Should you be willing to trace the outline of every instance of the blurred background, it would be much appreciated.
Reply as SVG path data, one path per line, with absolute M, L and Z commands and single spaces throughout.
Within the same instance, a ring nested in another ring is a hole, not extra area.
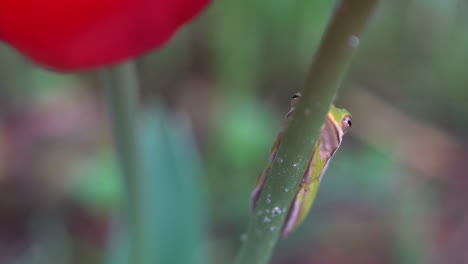
M 468 263 L 468 152 L 466 136 L 468 132 L 468 16 L 468 2 L 460 0 L 399 0 L 381 2 L 360 42 L 360 46 L 337 98 L 336 105 L 353 113 L 353 127 L 330 166 L 313 209 L 304 224 L 287 239 L 279 242 L 271 263 L 358 264 L 390 263 Z M 258 176 L 266 165 L 270 148 L 280 128 L 292 94 L 302 89 L 309 65 L 333 8 L 333 1 L 319 0 L 274 1 L 218 0 L 193 24 L 186 27 L 164 48 L 138 60 L 141 85 L 140 139 L 145 153 L 146 176 L 143 180 L 140 201 L 146 215 L 140 223 L 147 231 L 143 244 L 154 250 L 147 263 L 231 263 L 245 235 L 249 214 L 249 197 Z M 33 66 L 9 47 L 0 45 L 0 263 L 17 264 L 119 263 L 124 258 L 126 243 L 117 220 L 124 196 L 114 150 L 105 94 L 94 73 L 72 74 L 55 74 Z

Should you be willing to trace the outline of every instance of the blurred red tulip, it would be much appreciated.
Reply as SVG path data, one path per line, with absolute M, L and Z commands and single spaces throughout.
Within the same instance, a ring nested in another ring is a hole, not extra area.
M 40 64 L 59 70 L 80 70 L 113 64 L 132 57 L 140 55 L 167 42 L 180 26 L 192 19 L 208 4 L 211 0 L 0 0 L 0 39 L 8 43 Z

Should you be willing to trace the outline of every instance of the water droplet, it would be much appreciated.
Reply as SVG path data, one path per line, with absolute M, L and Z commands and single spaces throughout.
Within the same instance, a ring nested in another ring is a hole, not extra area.
M 355 35 L 351 35 L 349 39 L 348 38 L 348 43 L 352 48 L 356 48 L 359 44 L 360 43 L 360 39 L 356 36 Z
M 261 216 L 263 213 L 264 212 L 260 210 L 258 211 L 257 212 L 257 216 Z
M 311 110 L 308 108 L 307 107 L 304 111 L 304 113 L 307 117 L 308 116 L 311 114 Z
M 284 190 L 285 192 L 289 192 L 289 188 L 285 188 Z
M 270 204 L 271 203 L 271 199 L 269 198 L 267 198 L 266 201 L 267 204 Z
M 270 213 L 270 210 L 269 209 L 265 209 L 266 214 L 267 213 Z
M 270 231 L 274 231 L 276 228 L 276 226 L 270 226 Z
M 270 218 L 265 216 L 263 222 L 266 223 L 270 222 L 272 220 Z
M 277 162 L 281 164 L 282 163 L 285 161 L 281 158 L 277 158 Z
M 294 167 L 298 167 L 299 164 L 298 163 L 294 163 L 293 166 Z
M 269 193 L 267 193 L 267 197 L 271 197 L 271 194 Z
M 273 211 L 271 212 L 273 216 L 276 216 L 281 214 L 282 212 L 280 208 L 279 207 L 275 207 L 271 210 Z
M 240 240 L 243 241 L 243 242 L 248 240 L 248 235 L 245 233 L 244 233 L 240 236 Z

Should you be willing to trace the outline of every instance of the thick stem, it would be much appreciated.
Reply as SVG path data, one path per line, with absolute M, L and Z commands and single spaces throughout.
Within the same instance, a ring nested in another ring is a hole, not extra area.
M 297 190 L 312 151 L 320 134 L 326 115 L 332 103 L 360 39 L 361 33 L 369 19 L 378 0 L 342 0 L 339 1 L 310 69 L 300 102 L 290 123 L 276 157 L 280 162 L 274 162 L 269 175 L 257 204 L 256 210 L 251 216 L 246 240 L 242 246 L 236 260 L 236 264 L 262 264 L 268 262 L 278 239 L 287 211 L 293 199 L 295 193 L 287 190 Z
M 137 197 L 139 182 L 142 178 L 142 174 L 140 154 L 137 137 L 138 85 L 138 78 L 134 62 L 131 62 L 100 71 L 102 85 L 105 86 L 108 99 L 108 104 L 112 122 L 114 139 L 119 163 L 121 168 L 124 186 L 126 192 L 125 197 L 124 218 L 130 244 L 130 263 L 135 264 L 142 264 L 142 255 L 140 251 L 143 247 L 139 244 L 140 230 L 138 230 L 139 216 L 141 216 L 140 205 Z

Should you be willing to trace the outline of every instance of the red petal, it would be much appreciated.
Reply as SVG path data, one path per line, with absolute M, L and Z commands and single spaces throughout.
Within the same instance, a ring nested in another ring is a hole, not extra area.
M 209 0 L 0 0 L 0 38 L 36 61 L 49 67 L 61 70 L 80 70 L 113 64 L 132 57 L 140 55 L 167 42 L 180 26 L 192 19 L 197 14 L 208 4 Z

